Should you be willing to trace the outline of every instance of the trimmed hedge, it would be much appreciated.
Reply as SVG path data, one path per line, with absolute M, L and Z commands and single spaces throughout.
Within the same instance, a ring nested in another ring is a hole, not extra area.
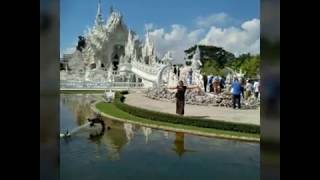
M 248 133 L 259 134 L 260 132 L 260 126 L 256 125 L 228 122 L 221 121 L 215 120 L 200 119 L 191 117 L 177 116 L 179 115 L 170 114 L 154 111 L 144 109 L 133 106 L 123 103 L 125 98 L 122 93 L 123 92 L 116 92 L 114 102 L 113 102 L 116 107 L 126 112 L 135 116 L 148 119 L 153 120 L 178 124 L 188 125 L 206 128 L 210 128 L 224 130 L 241 132 Z
M 128 90 L 124 90 L 119 92 L 121 93 L 119 94 L 126 95 L 124 94 L 129 94 Z

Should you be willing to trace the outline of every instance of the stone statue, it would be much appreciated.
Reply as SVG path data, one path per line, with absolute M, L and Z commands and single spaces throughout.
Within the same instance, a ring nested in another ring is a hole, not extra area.
M 85 38 L 82 36 L 78 36 L 79 41 L 78 39 L 78 41 L 77 50 L 81 52 L 82 52 L 83 48 L 84 49 L 86 45 Z

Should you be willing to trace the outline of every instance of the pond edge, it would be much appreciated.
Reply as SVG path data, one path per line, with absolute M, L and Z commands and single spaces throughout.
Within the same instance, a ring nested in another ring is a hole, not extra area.
M 176 128 L 165 126 L 152 124 L 139 122 L 126 119 L 124 119 L 112 116 L 101 111 L 96 107 L 97 103 L 104 102 L 100 100 L 95 102 L 90 105 L 91 109 L 96 113 L 100 114 L 104 117 L 109 118 L 109 119 L 118 121 L 125 122 L 138 125 L 152 128 L 157 129 L 170 131 L 187 133 L 195 135 L 219 138 L 236 140 L 253 142 L 260 143 L 260 138 L 256 138 L 241 136 L 236 136 L 223 134 L 211 133 L 204 132 L 193 130 L 188 130 L 184 129 Z

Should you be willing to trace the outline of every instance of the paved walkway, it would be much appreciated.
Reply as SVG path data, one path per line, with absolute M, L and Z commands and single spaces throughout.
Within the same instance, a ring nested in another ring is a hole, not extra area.
M 186 104 L 185 109 L 185 116 L 193 116 L 211 119 L 242 123 L 244 123 L 260 125 L 260 109 L 254 110 L 235 110 L 231 108 L 220 107 L 208 106 L 202 106 L 192 105 Z M 131 93 L 125 96 L 127 97 L 124 103 L 146 109 L 163 112 L 175 114 L 176 107 L 175 103 L 163 101 L 154 100 L 147 97 L 141 93 Z

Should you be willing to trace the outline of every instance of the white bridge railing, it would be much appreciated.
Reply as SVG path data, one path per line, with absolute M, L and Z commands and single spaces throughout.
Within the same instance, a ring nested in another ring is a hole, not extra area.
M 153 75 L 157 75 L 157 74 L 161 68 L 162 67 L 160 67 L 157 65 L 152 65 L 154 66 L 143 64 L 145 63 L 141 63 L 136 61 L 132 61 L 131 63 L 133 67 L 134 67 L 142 71 Z
M 139 82 L 100 82 L 82 81 L 83 82 L 75 81 L 60 81 L 60 88 L 63 89 L 106 89 L 125 88 L 144 88 L 143 83 Z

